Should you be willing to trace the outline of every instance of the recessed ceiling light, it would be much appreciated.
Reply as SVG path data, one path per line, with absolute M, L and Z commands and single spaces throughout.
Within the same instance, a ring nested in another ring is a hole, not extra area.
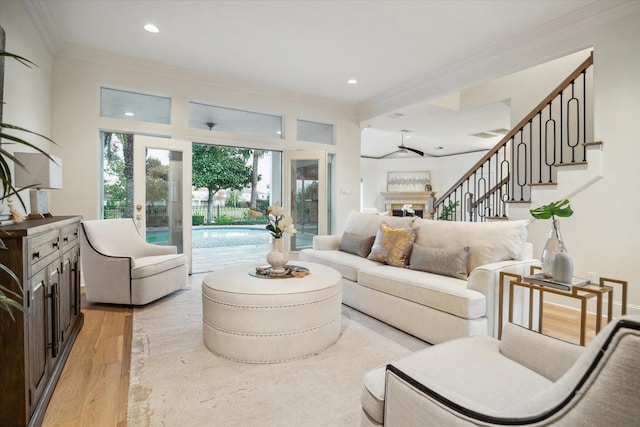
M 276 131 L 277 136 L 278 135 L 281 135 L 283 133 L 280 131 Z
M 352 78 L 348 80 L 347 79 L 347 83 L 351 85 L 354 85 L 358 83 L 358 81 L 356 79 Z
M 136 115 L 132 112 L 125 112 L 125 114 L 124 112 L 125 116 L 132 117 Z
M 144 27 L 145 30 L 151 33 L 158 33 L 159 31 L 158 27 L 153 24 L 149 24 L 151 23 L 147 24 Z

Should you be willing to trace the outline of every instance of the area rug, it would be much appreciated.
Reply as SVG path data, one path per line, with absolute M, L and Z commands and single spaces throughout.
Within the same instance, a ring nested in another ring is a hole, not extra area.
M 204 275 L 195 275 L 190 278 L 189 286 L 153 304 L 134 310 L 132 352 L 128 406 L 128 426 L 355 426 L 360 424 L 360 395 L 363 375 L 367 371 L 429 345 L 343 305 L 341 336 L 335 344 L 319 354 L 301 360 L 275 364 L 249 364 L 234 362 L 212 354 L 202 343 L 202 308 L 200 284 Z

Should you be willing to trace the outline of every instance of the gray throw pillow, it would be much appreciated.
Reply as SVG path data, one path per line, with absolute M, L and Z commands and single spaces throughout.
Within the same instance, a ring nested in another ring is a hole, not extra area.
M 348 232 L 344 232 L 342 236 L 339 248 L 340 251 L 351 253 L 363 257 L 367 257 L 369 254 L 373 245 L 376 236 L 360 236 Z
M 410 269 L 434 273 L 466 280 L 468 275 L 467 269 L 467 265 L 469 253 L 469 247 L 457 248 L 429 248 L 414 244 L 409 262 Z

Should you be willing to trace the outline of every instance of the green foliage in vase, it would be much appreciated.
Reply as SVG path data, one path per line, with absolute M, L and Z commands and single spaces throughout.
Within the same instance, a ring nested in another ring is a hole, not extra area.
M 450 221 L 453 219 L 451 217 L 455 209 L 455 208 L 459 206 L 459 201 L 453 202 L 454 201 L 449 201 L 448 205 L 444 205 L 442 206 L 442 210 L 437 220 Z
M 555 220 L 555 216 L 562 217 L 569 217 L 573 214 L 573 210 L 571 209 L 569 199 L 563 199 L 565 200 L 553 202 L 543 206 L 530 210 L 530 214 L 537 219 L 550 219 Z

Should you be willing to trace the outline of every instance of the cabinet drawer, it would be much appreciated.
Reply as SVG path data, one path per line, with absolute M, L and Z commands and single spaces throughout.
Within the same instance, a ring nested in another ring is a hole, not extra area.
M 56 258 L 59 254 L 59 230 L 52 230 L 33 237 L 28 242 L 28 251 L 27 255 L 28 271 L 29 276 L 39 271 L 51 262 L 52 258 Z
M 78 239 L 78 231 L 79 223 L 76 223 L 69 225 L 62 228 L 60 233 L 61 239 L 62 251 L 65 252 L 68 248 L 76 246 Z

